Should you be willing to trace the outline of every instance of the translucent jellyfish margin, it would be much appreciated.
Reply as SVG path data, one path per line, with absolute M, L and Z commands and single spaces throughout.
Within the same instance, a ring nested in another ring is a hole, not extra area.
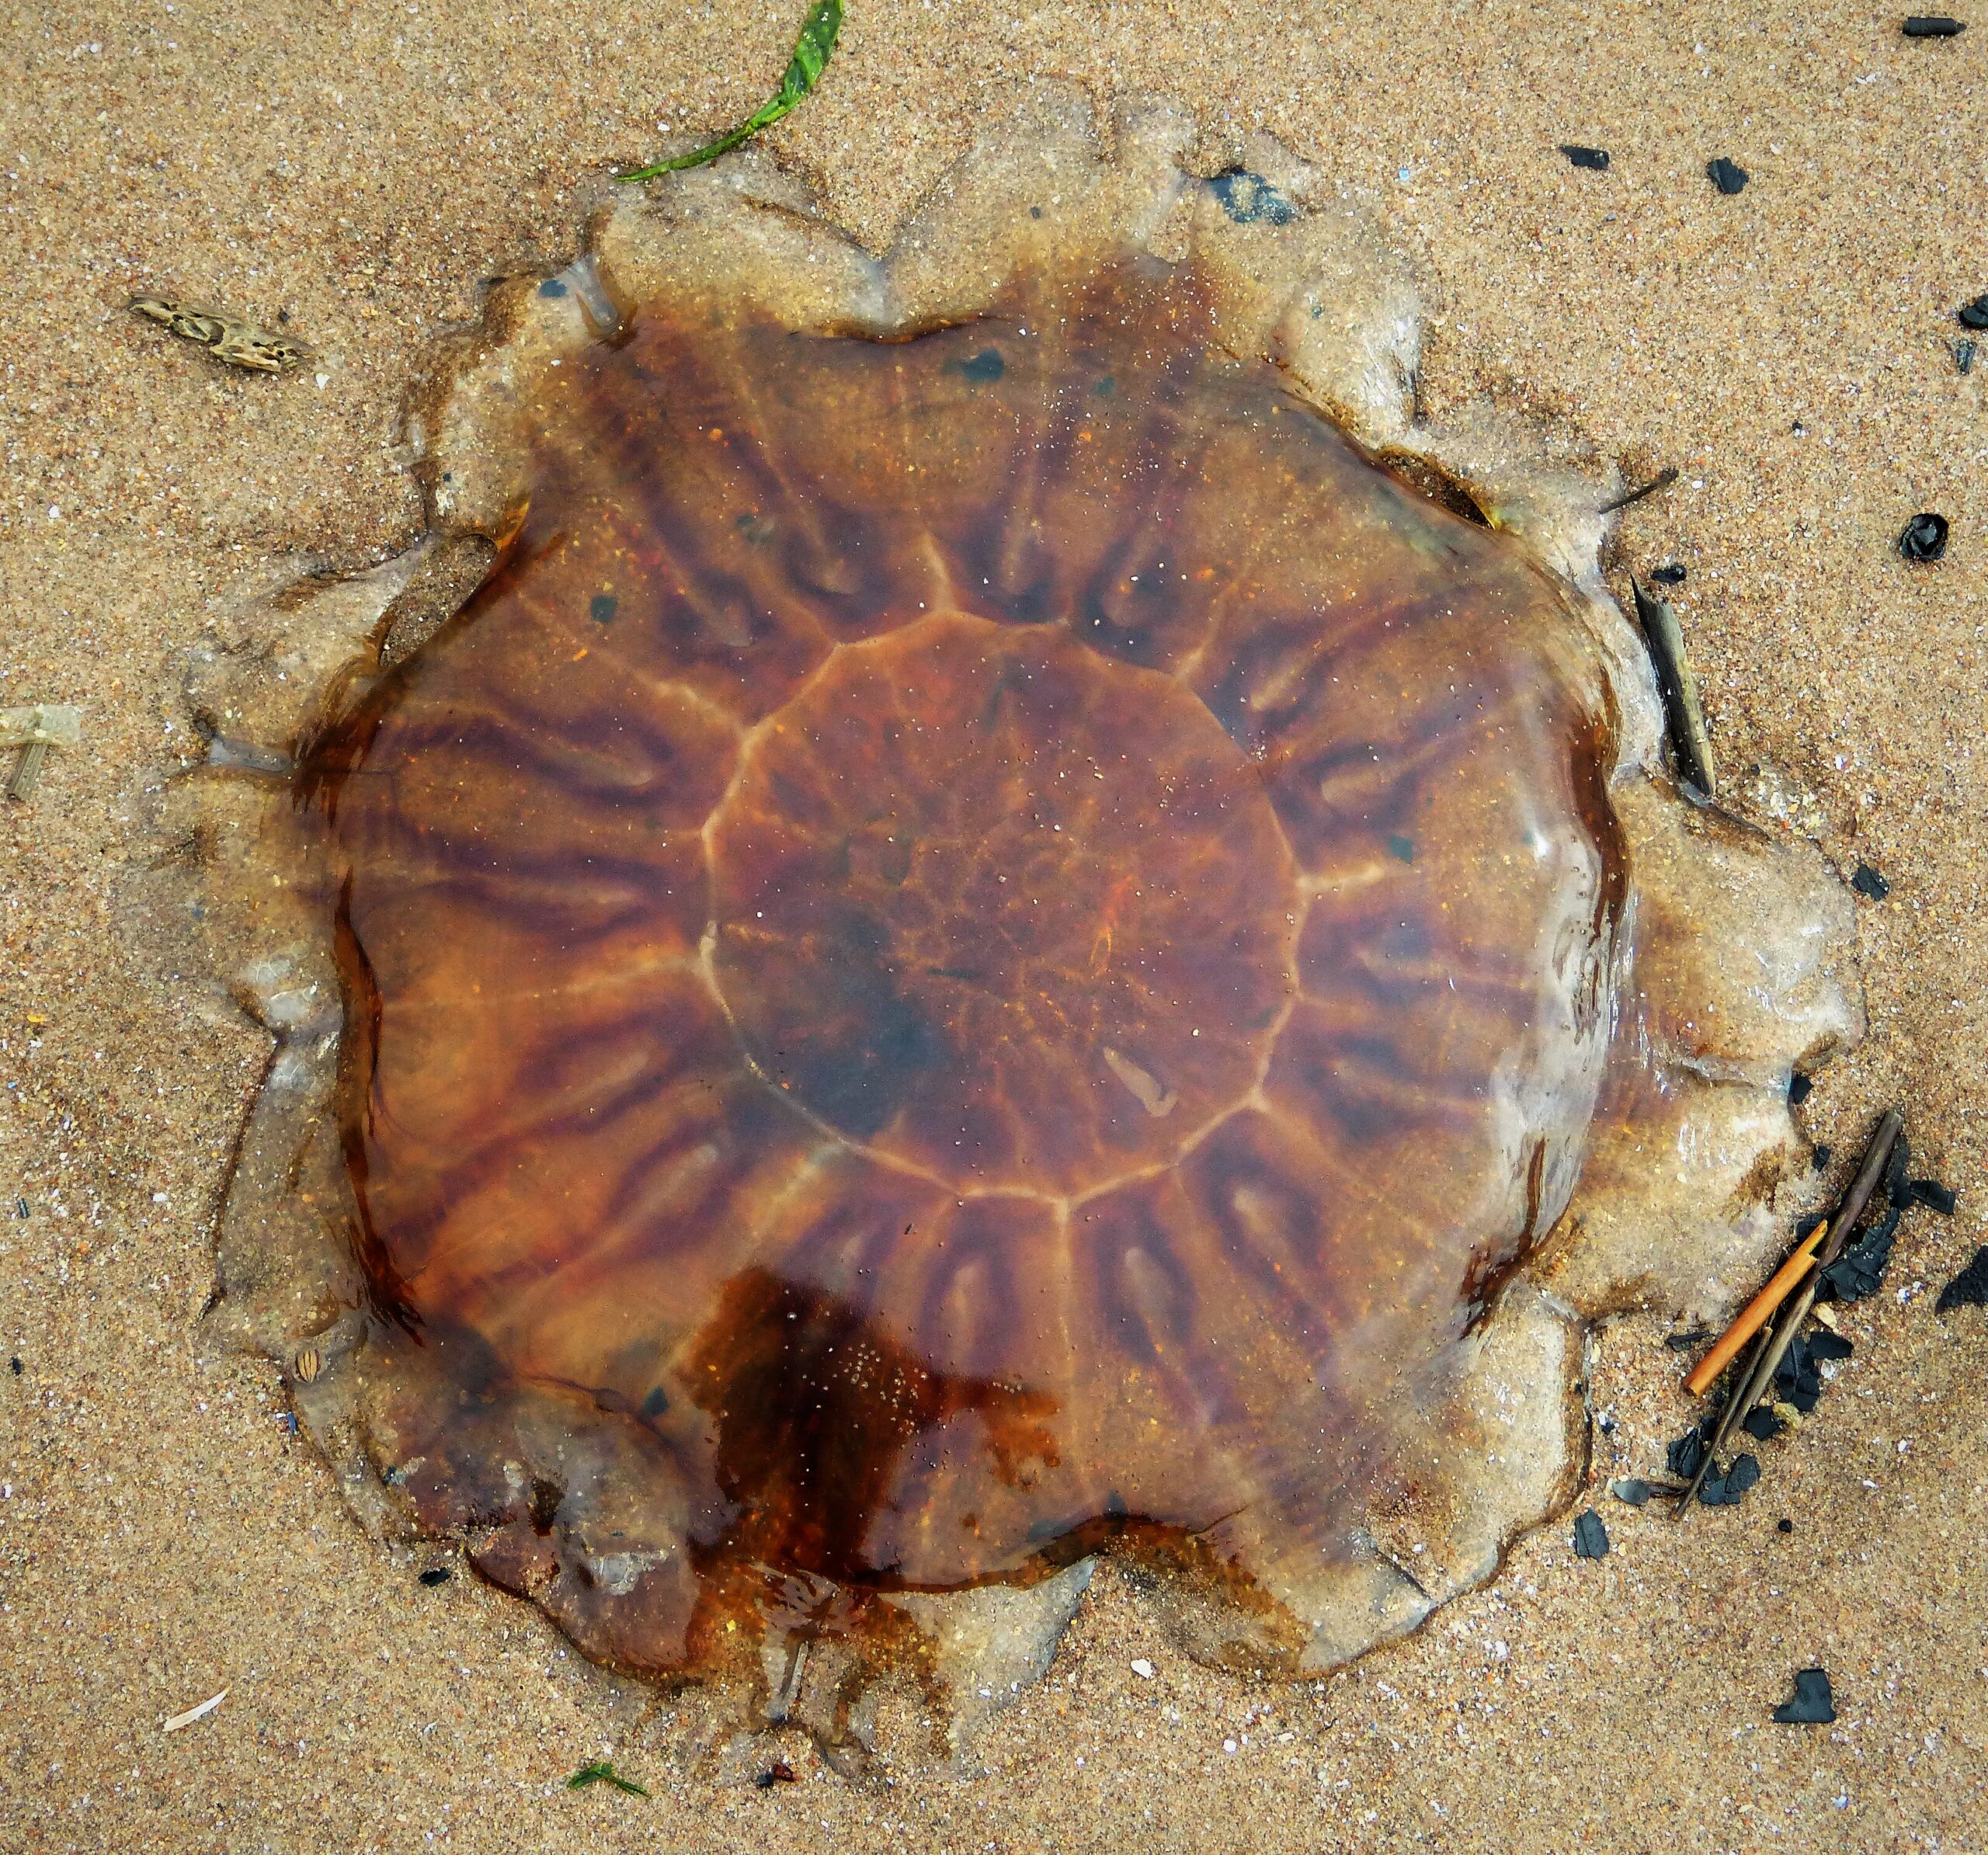
M 348 699 L 465 599 L 523 519 L 523 421 L 550 368 L 616 330 L 629 304 L 704 297 L 816 333 L 884 334 L 970 320 L 1024 265 L 1079 273 L 1129 250 L 1194 263 L 1212 292 L 1222 344 L 1239 358 L 1261 358 L 1371 455 L 1461 492 L 1560 575 L 1597 655 L 1613 700 L 1619 750 L 1610 787 L 1633 873 L 1616 1006 L 1649 1079 L 1632 1113 L 1599 1118 L 1569 1207 L 1469 1336 L 1424 1505 L 1370 1516 L 1371 1563 L 1356 1579 L 1281 1600 L 1296 1613 L 1304 1646 L 1287 1673 L 1322 1673 L 1409 1631 L 1445 1600 L 1492 1579 L 1513 1539 L 1570 1501 L 1588 1461 L 1586 1357 L 1591 1322 L 1631 1309 L 1716 1318 L 1754 1283 L 1818 1191 L 1787 1101 L 1789 1074 L 1861 1036 L 1850 897 L 1812 843 L 1760 829 L 1681 793 L 1661 759 L 1661 707 L 1645 650 L 1604 585 L 1600 564 L 1615 472 L 1583 455 L 1576 438 L 1479 403 L 1437 424 L 1416 417 L 1421 304 L 1414 266 L 1311 166 L 1263 137 L 1212 182 L 1183 167 L 1198 137 L 1192 116 L 1156 99 L 1126 99 L 1102 123 L 1079 92 L 1037 85 L 1020 112 L 987 127 L 879 258 L 828 220 L 809 186 L 755 149 L 610 199 L 592 222 L 586 253 L 554 280 L 525 276 L 502 283 L 410 401 L 405 433 L 429 518 L 415 546 L 369 572 L 327 577 L 284 563 L 193 652 L 183 700 L 208 755 L 155 792 L 140 915 L 176 984 L 262 1027 L 274 1047 L 240 1141 L 220 1216 L 211 1337 L 273 1358 L 360 1522 L 383 1541 L 412 1541 L 412 1520 L 370 1438 L 356 1353 L 370 1317 L 337 1118 L 342 992 L 323 907 L 269 871 L 298 752 Z M 938 1691 L 958 1755 L 988 1717 L 1044 1673 L 1092 1576 L 1089 1559 L 1035 1583 L 895 1599 L 922 1643 L 924 1692 Z M 705 1743 L 766 1723 L 805 1725 L 846 1769 L 857 1769 L 878 1739 L 864 1671 L 771 1638 L 729 1700 L 706 1697 Z M 1204 1660 L 1260 1666 L 1248 1630 L 1211 1620 L 1204 1599 L 1154 1600 L 1183 1649 Z M 618 1570 L 604 1549 L 592 1573 L 610 1585 Z

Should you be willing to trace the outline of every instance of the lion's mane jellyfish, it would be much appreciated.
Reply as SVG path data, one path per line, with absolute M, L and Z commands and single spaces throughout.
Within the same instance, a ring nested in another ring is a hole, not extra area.
M 214 751 L 176 800 L 199 818 L 196 891 L 223 974 L 280 1040 L 236 1169 L 222 1236 L 223 1318 L 287 1362 L 300 1409 L 377 1525 L 459 1540 L 486 1576 L 537 1601 L 588 1654 L 625 1670 L 742 1683 L 766 1715 L 860 1742 L 864 1689 L 887 1666 L 962 1697 L 1041 1671 L 1100 1552 L 1156 1572 L 1180 1639 L 1204 1658 L 1318 1670 L 1412 1626 L 1568 1496 L 1583 1457 L 1583 1322 L 1625 1307 L 1716 1310 L 1802 1208 L 1789 1068 L 1854 1036 L 1845 898 L 1812 848 L 1739 823 L 1666 773 L 1651 672 L 1597 571 L 1605 494 L 1499 415 L 1416 422 L 1414 299 L 1404 270 L 1274 146 L 1208 181 L 1181 169 L 1193 125 L 1160 106 L 1123 112 L 1102 151 L 1083 107 L 1053 97 L 979 145 L 881 260 L 828 224 L 798 184 L 750 155 L 618 201 L 567 272 L 506 285 L 411 416 L 433 521 L 422 545 L 377 572 L 267 599 L 201 653 L 193 697 Z

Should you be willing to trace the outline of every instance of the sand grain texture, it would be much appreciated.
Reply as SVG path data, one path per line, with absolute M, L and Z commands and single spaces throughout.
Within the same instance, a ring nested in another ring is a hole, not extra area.
M 1921 1166 L 1958 1190 L 1958 1214 L 1911 1214 L 1884 1293 L 1844 1312 L 1856 1348 L 1802 1433 L 1760 1448 L 1766 1478 L 1743 1505 L 1676 1526 L 1600 1497 L 1612 1552 L 1581 1562 L 1560 1525 L 1524 1541 L 1496 1582 L 1329 1683 L 1287 1687 L 1208 1674 L 1164 1652 L 1139 1590 L 1101 1575 L 1051 1676 L 980 1742 L 987 1776 L 850 1785 L 791 1735 L 777 1747 L 801 1781 L 763 1791 L 679 1765 L 667 1703 L 586 1665 L 533 1612 L 462 1574 L 434 1588 L 357 1530 L 318 1457 L 286 1432 L 273 1370 L 216 1351 L 196 1325 L 212 1284 L 212 1219 L 265 1045 L 148 972 L 117 924 L 143 779 L 186 745 L 168 691 L 203 625 L 296 551 L 357 567 L 405 545 L 421 514 L 396 425 L 439 330 L 474 313 L 481 279 L 569 258 L 606 168 L 749 109 L 778 78 L 800 9 L 144 4 L 17 6 L 0 28 L 0 200 L 10 259 L 0 352 L 0 705 L 82 704 L 88 750 L 53 761 L 31 803 L 0 809 L 0 1846 L 37 1850 L 1115 1849 L 1955 1847 L 1979 1838 L 1988 1794 L 1988 1414 L 1980 1311 L 1934 1315 L 1934 1294 L 1984 1241 L 1988 968 L 1988 364 L 1958 372 L 1955 307 L 1988 287 L 1988 16 L 1957 40 L 1907 42 L 1893 14 L 1849 7 L 976 7 L 857 2 L 822 89 L 768 138 L 876 246 L 964 145 L 977 114 L 1035 76 L 1171 93 L 1200 113 L 1210 172 L 1261 127 L 1364 196 L 1426 255 L 1432 321 L 1422 385 L 1432 415 L 1483 392 L 1573 422 L 1632 481 L 1676 464 L 1679 484 L 1624 514 L 1618 571 L 1685 562 L 1677 605 L 1733 794 L 1767 759 L 1812 789 L 1830 854 L 1885 873 L 1890 898 L 1859 906 L 1872 1034 L 1804 1110 L 1844 1165 L 1883 1102 L 1904 1099 Z M 1629 1318 L 1596 1346 L 1597 1475 L 1653 1471 L 1687 1413 L 1656 1323 Z M 310 344 L 314 363 L 276 379 L 230 372 L 123 307 L 135 290 L 207 297 Z M 1774 1725 L 1797 1668 L 1828 1668 L 1836 1725 Z M 1953 524 L 1944 562 L 1910 567 L 1892 542 L 1922 508 Z M 565 1790 L 565 1774 L 604 1756 L 656 1794 Z M 1704 178 L 1720 154 L 1753 176 L 1733 198 Z M 159 1723 L 227 1687 L 221 1707 L 169 1737 Z M 1559 142 L 1607 148 L 1606 173 L 1573 169 Z

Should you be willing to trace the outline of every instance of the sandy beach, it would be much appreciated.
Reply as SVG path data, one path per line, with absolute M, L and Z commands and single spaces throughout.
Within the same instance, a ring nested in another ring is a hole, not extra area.
M 542 1617 L 442 1551 L 389 1551 L 360 1531 L 266 1361 L 223 1353 L 202 1327 L 228 1160 L 268 1059 L 264 1035 L 205 1009 L 128 918 L 148 790 L 197 752 L 176 695 L 185 657 L 219 612 L 309 565 L 356 569 L 406 547 L 423 516 L 400 416 L 443 332 L 473 317 L 488 280 L 569 261 L 613 168 L 742 115 L 778 81 L 799 6 L 661 5 L 40 4 L 0 25 L 0 188 L 10 249 L 0 356 L 0 706 L 77 704 L 85 735 L 0 821 L 0 1847 L 23 1850 L 1116 1850 L 1932 1848 L 1976 1846 L 1988 1805 L 1988 1311 L 1933 1303 L 1988 1237 L 1988 356 L 1962 370 L 1956 309 L 1988 289 L 1988 12 L 1958 38 L 1908 40 L 1897 14 L 1844 5 L 1038 6 L 856 0 L 821 88 L 765 141 L 878 250 L 991 112 L 1034 81 L 1171 96 L 1199 116 L 1204 173 L 1267 131 L 1373 210 L 1422 266 L 1429 320 L 1420 399 L 1431 416 L 1482 394 L 1566 428 L 1630 481 L 1680 474 L 1621 518 L 1610 583 L 1669 561 L 1728 790 L 1743 810 L 1775 768 L 1836 866 L 1881 872 L 1889 894 L 1858 905 L 1868 1036 L 1819 1075 L 1801 1118 L 1842 1170 L 1885 1104 L 1904 1106 L 1917 1172 L 1954 1188 L 1957 1212 L 1909 1214 L 1882 1291 L 1841 1313 L 1855 1347 L 1801 1430 L 1760 1447 L 1765 1477 L 1741 1506 L 1670 1519 L 1608 1498 L 1611 1476 L 1653 1473 L 1694 1413 L 1663 1318 L 1630 1315 L 1595 1335 L 1592 1486 L 1613 1550 L 1583 1561 L 1562 1521 L 1521 1541 L 1493 1583 L 1326 1681 L 1256 1682 L 1199 1668 L 1164 1643 L 1136 1581 L 1100 1572 L 1051 1673 L 978 1742 L 974 1773 L 904 1767 L 850 1783 L 794 1732 L 765 1743 L 797 1780 L 761 1790 L 738 1761 L 687 1759 L 673 1701 L 588 1664 Z M 226 368 L 125 307 L 141 290 L 214 300 L 308 345 L 306 366 L 268 377 Z M 1776 1725 L 1797 1669 L 1829 1670 L 1834 1725 Z M 1909 564 L 1894 542 L 1920 510 L 1952 524 L 1942 561 Z M 576 1767 L 605 1758 L 654 1794 L 566 1788 Z M 1733 196 L 1706 178 L 1718 156 L 1750 176 Z M 1573 167 L 1561 143 L 1606 148 L 1605 172 Z M 226 1690 L 211 1714 L 168 1735 L 161 1722 Z

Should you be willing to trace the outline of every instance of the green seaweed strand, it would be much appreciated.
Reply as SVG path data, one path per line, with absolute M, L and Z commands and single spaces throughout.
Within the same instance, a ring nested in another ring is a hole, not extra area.
M 618 1773 L 610 1762 L 603 1760 L 583 1766 L 565 1780 L 568 1790 L 579 1790 L 597 1782 L 605 1782 L 620 1791 L 647 1798 L 651 1794 L 640 1784 Z
M 622 182 L 638 182 L 707 164 L 784 117 L 813 89 L 835 48 L 843 19 L 844 0 L 816 0 L 805 20 L 778 91 L 749 116 L 716 139 L 690 153 L 616 175 Z

